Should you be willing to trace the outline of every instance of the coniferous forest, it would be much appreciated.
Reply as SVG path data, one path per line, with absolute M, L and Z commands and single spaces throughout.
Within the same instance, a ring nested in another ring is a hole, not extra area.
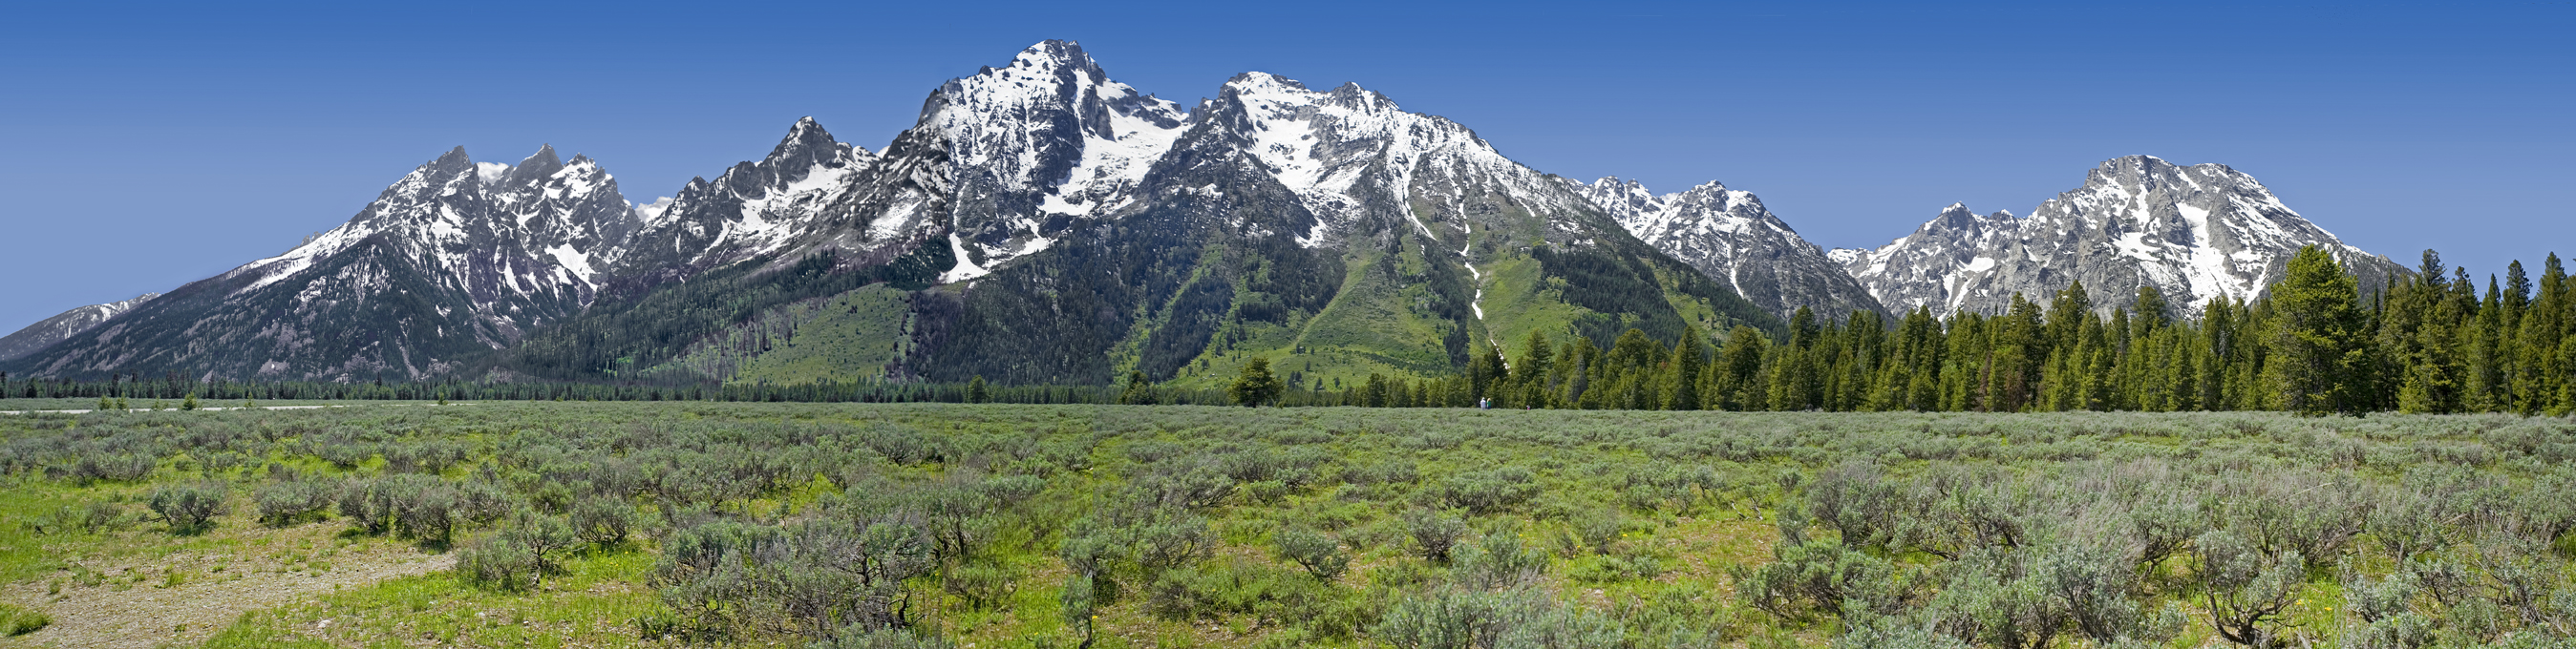
M 2008 314 L 1909 312 L 1892 325 L 1865 312 L 1834 322 L 1801 310 L 1782 337 L 1744 326 L 1708 342 L 1690 332 L 1668 344 L 1631 330 L 1604 347 L 1585 337 L 1559 342 L 1533 334 L 1506 364 L 1501 350 L 1489 347 L 1462 378 L 1423 386 L 1374 379 L 1349 400 L 1355 405 L 1465 405 L 1490 396 L 1498 407 L 1771 411 L 2285 411 L 2308 414 L 2491 412 L 2564 415 L 2576 405 L 2576 292 L 2555 254 L 2548 258 L 2536 286 L 2518 261 L 2482 289 L 2461 269 L 2444 270 L 2438 254 L 2427 250 L 2418 273 L 2368 297 L 2330 257 L 2311 247 L 2288 262 L 2286 278 L 2255 302 L 2213 300 L 2196 319 L 2186 319 L 2151 286 L 2121 305 L 2097 304 L 2079 282 L 2040 304 L 2017 295 Z

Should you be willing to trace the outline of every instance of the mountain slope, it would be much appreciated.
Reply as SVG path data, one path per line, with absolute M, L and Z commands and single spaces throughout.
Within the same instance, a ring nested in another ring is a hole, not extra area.
M 620 297 L 527 343 L 511 366 L 541 375 L 745 380 L 786 335 L 818 320 L 811 304 L 840 304 L 874 281 L 918 291 L 900 302 L 907 314 L 863 326 L 898 339 L 870 342 L 834 335 L 832 345 L 902 350 L 902 359 L 844 375 L 962 381 L 977 376 L 1009 383 L 1106 383 L 1133 371 L 1159 380 L 1216 381 L 1249 355 L 1266 355 L 1313 378 L 1357 380 L 1374 371 L 1426 377 L 1455 371 L 1478 343 L 1515 343 L 1532 331 L 1607 339 L 1636 326 L 1669 341 L 1685 327 L 1777 326 L 1776 319 L 1628 233 L 1573 185 L 1516 164 L 1459 124 L 1402 110 L 1385 97 L 1350 84 L 1325 93 L 1261 72 L 1239 75 L 1190 111 L 1116 83 L 1076 44 L 1051 40 L 933 91 L 916 126 L 833 182 L 815 185 L 811 209 L 777 223 L 778 237 L 737 236 L 740 210 L 701 197 L 726 181 L 696 182 L 636 236 L 637 247 L 616 262 L 638 296 Z M 790 168 L 791 144 L 820 131 L 802 123 L 776 153 L 752 167 Z M 668 274 L 662 248 L 714 251 L 679 263 L 694 270 Z M 873 353 L 802 351 L 806 358 L 874 358 Z M 774 181 L 740 194 L 778 195 Z
M 1942 314 L 1960 310 L 1991 314 L 2006 311 L 2015 292 L 2037 301 L 2080 280 L 2103 310 L 2131 303 L 2141 286 L 2155 286 L 2183 317 L 2196 315 L 2214 298 L 2253 300 L 2280 277 L 2286 260 L 2303 245 L 2320 245 L 2361 278 L 2365 288 L 2383 285 L 2389 276 L 2407 272 L 2401 265 L 2348 245 L 2285 206 L 2253 177 L 2219 164 L 2178 166 L 2150 156 L 2130 156 L 2107 161 L 2089 172 L 2084 185 L 2043 203 L 2027 219 L 2000 212 L 1982 218 L 1955 204 L 1910 235 L 1872 250 L 1837 250 L 1832 255 L 1886 306 L 1904 311 L 1925 305 Z
M 508 346 L 534 327 L 572 315 L 594 299 L 602 270 L 594 260 L 606 255 L 634 229 L 636 217 L 607 173 L 585 156 L 563 161 L 548 146 L 515 166 L 472 163 L 461 147 L 421 166 L 388 188 L 352 220 L 281 254 L 184 286 L 57 345 L 12 362 L 24 371 L 61 376 L 172 371 L 198 376 L 341 380 L 430 377 L 450 370 L 460 358 Z
M 1264 355 L 1302 381 L 1357 381 L 1372 371 L 1425 377 L 1455 371 L 1481 343 L 1514 343 L 1532 331 L 1607 339 L 1633 326 L 1670 340 L 1684 327 L 1774 322 L 1750 304 L 1634 238 L 1564 183 L 1511 161 L 1464 127 L 1437 117 L 1405 112 L 1384 96 L 1350 84 L 1322 93 L 1273 74 L 1241 74 L 1189 114 L 1188 130 L 1105 215 L 1076 223 L 1051 246 L 953 291 L 957 309 L 923 343 L 925 377 L 958 380 L 977 375 L 1026 382 L 1105 382 L 1126 371 L 1193 384 L 1221 384 L 1247 358 Z M 1017 349 L 1006 357 L 979 350 Z
M 156 293 L 147 293 L 134 298 L 116 302 L 78 307 L 48 318 L 0 338 L 0 361 L 21 357 L 89 329 L 160 295 Z
M 1888 315 L 1875 298 L 1817 246 L 1807 241 L 1766 208 L 1751 192 L 1731 190 L 1713 181 L 1680 193 L 1655 195 L 1638 183 L 1607 176 L 1581 188 L 1584 195 L 1611 212 L 1628 232 L 1721 282 L 1766 311 L 1785 319 L 1805 307 L 1824 317 L 1841 318 L 1859 310 Z

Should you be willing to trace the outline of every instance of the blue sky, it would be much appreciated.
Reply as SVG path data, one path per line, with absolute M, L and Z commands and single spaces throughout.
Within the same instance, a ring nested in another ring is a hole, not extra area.
M 0 274 L 0 332 L 75 306 L 168 289 L 283 250 L 354 215 L 388 183 L 454 145 L 483 161 L 515 162 L 545 143 L 600 159 L 631 199 L 646 200 L 765 152 L 797 117 L 813 115 L 842 139 L 876 149 L 909 124 L 932 88 L 1047 37 L 1079 40 L 1117 80 L 1186 104 L 1240 71 L 1270 71 L 1324 87 L 1351 81 L 1384 92 L 1410 110 L 1452 117 L 1527 165 L 1580 179 L 1618 174 L 1670 192 L 1713 179 L 1756 194 L 1809 239 L 1827 247 L 1875 245 L 1905 234 L 1951 202 L 2024 214 L 2109 157 L 2146 153 L 2180 163 L 2221 162 L 2259 177 L 2292 207 L 2352 243 L 2410 264 L 2428 246 L 2483 277 L 2511 260 L 2576 253 L 2572 144 L 2576 144 L 2576 4 L 2548 3 L 2441 5 L 2185 3 L 1925 4 L 1814 3 L 1013 3 L 548 5 L 453 2 L 15 7 L 0 29 Z

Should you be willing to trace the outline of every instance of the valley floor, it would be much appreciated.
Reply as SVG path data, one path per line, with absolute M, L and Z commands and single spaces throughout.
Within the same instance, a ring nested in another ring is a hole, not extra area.
M 1479 646 L 1525 642 L 1564 647 L 1839 646 L 2233 646 L 2237 643 L 2566 646 L 2576 614 L 2576 421 L 2492 415 L 2301 419 L 2268 413 L 1765 413 L 1057 405 L 483 402 L 469 409 L 347 401 L 337 408 L 29 414 L 0 418 L 0 616 L 14 632 L 0 646 L 75 647 L 838 645 L 1000 647 L 1098 647 Z M 223 501 L 193 525 L 187 493 Z M 44 410 L 56 404 L 0 399 L 0 409 Z

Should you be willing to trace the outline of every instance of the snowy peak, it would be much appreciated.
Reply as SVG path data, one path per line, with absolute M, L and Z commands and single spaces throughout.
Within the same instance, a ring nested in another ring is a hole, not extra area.
M 593 296 L 591 256 L 609 254 L 637 224 L 610 175 L 594 161 L 581 155 L 566 164 L 550 146 L 544 146 L 517 165 L 477 165 L 460 146 L 410 172 L 349 221 L 279 256 L 252 262 L 222 276 L 248 280 L 232 289 L 235 294 L 247 293 L 289 278 L 307 268 L 370 240 L 401 250 L 443 281 L 484 299 L 499 295 L 562 292 L 583 304 Z
M 177 370 L 221 376 L 347 381 L 374 376 L 421 378 L 449 371 L 463 358 L 507 347 L 535 328 L 576 315 L 596 298 L 600 270 L 591 260 L 615 251 L 638 221 L 608 172 L 586 155 L 564 160 L 548 145 L 515 165 L 475 164 L 459 146 L 403 175 L 350 220 L 275 257 L 257 260 L 141 304 L 84 335 L 41 349 L 24 361 L 55 375 Z
M 1406 112 L 1384 95 L 1348 83 L 1328 92 L 1317 92 L 1292 79 L 1253 71 L 1230 79 L 1210 105 L 1211 121 L 1224 128 L 1319 218 L 1316 230 L 1299 237 L 1309 245 L 1321 245 L 1352 224 L 1368 218 L 1400 219 L 1428 236 L 1433 232 L 1429 222 L 1441 221 L 1487 193 L 1507 195 L 1536 213 L 1567 215 L 1586 202 L 1562 183 L 1508 159 L 1464 126 L 1437 116 Z M 1386 206 L 1431 206 L 1430 214 Z M 1385 213 L 1371 213 L 1373 198 L 1391 199 L 1374 208 Z
M 2093 292 L 2093 302 L 2106 308 L 2127 303 L 2142 286 L 2154 286 L 2172 303 L 2196 314 L 2212 299 L 2253 300 L 2274 281 L 2287 257 L 2305 245 L 2321 245 L 2370 283 L 2381 281 L 2396 264 L 2350 246 L 2287 207 L 2254 177 L 2220 164 L 2176 165 L 2150 155 L 2113 158 L 2088 171 L 2083 185 L 2042 203 L 2026 220 L 2002 213 L 1979 217 L 1956 204 L 1908 236 L 1881 248 L 1836 257 L 1889 306 L 1997 313 L 2008 307 L 2014 291 L 2037 301 L 2079 279 Z
M 945 157 L 935 163 L 941 181 L 917 187 L 885 202 L 900 218 L 886 218 L 870 228 L 874 239 L 910 238 L 933 229 L 945 230 L 962 254 L 961 268 L 986 268 L 1047 247 L 1071 219 L 1112 216 L 1132 202 L 1137 185 L 1183 132 L 1188 115 L 1179 104 L 1144 94 L 1112 79 L 1076 42 L 1048 40 L 1024 50 L 1003 68 L 984 67 L 973 75 L 948 81 L 931 96 L 915 129 L 899 140 L 926 137 L 932 140 L 918 154 Z M 944 222 L 936 222 L 921 208 L 951 197 Z M 934 164 L 923 159 L 902 164 L 907 168 Z
M 829 207 L 852 192 L 861 173 L 878 163 L 878 156 L 861 147 L 839 142 L 811 116 L 799 119 L 762 160 L 740 162 L 712 180 L 694 178 L 675 195 L 644 206 L 624 208 L 639 221 L 637 228 L 602 264 L 626 277 L 724 265 L 781 251 L 801 234 L 813 229 Z
M 1663 200 L 1651 192 L 1641 182 L 1613 177 L 1603 177 L 1588 185 L 1582 185 L 1581 193 L 1589 200 L 1606 211 L 1624 226 L 1637 222 L 1650 214 L 1660 213 L 1664 208 Z
M 1806 307 L 1826 317 L 1843 317 L 1857 311 L 1885 313 L 1879 304 L 1832 259 L 1773 214 L 1750 192 L 1731 190 L 1714 180 L 1679 193 L 1656 195 L 1640 183 L 1607 176 L 1589 185 L 1579 185 L 1582 194 L 1610 215 L 1631 234 L 1731 288 L 1761 309 L 1785 318 Z
M 0 338 L 0 360 L 14 359 L 40 350 L 45 347 L 88 331 L 107 321 L 159 296 L 159 293 L 147 293 L 127 300 L 73 308 Z
M 811 116 L 800 118 L 763 161 L 772 168 L 786 170 L 811 169 L 818 166 L 827 167 L 864 161 L 873 156 L 863 148 L 839 142 Z
M 558 173 L 564 169 L 564 165 L 551 145 L 547 144 L 515 166 L 501 183 L 507 186 L 525 186 L 535 184 Z

